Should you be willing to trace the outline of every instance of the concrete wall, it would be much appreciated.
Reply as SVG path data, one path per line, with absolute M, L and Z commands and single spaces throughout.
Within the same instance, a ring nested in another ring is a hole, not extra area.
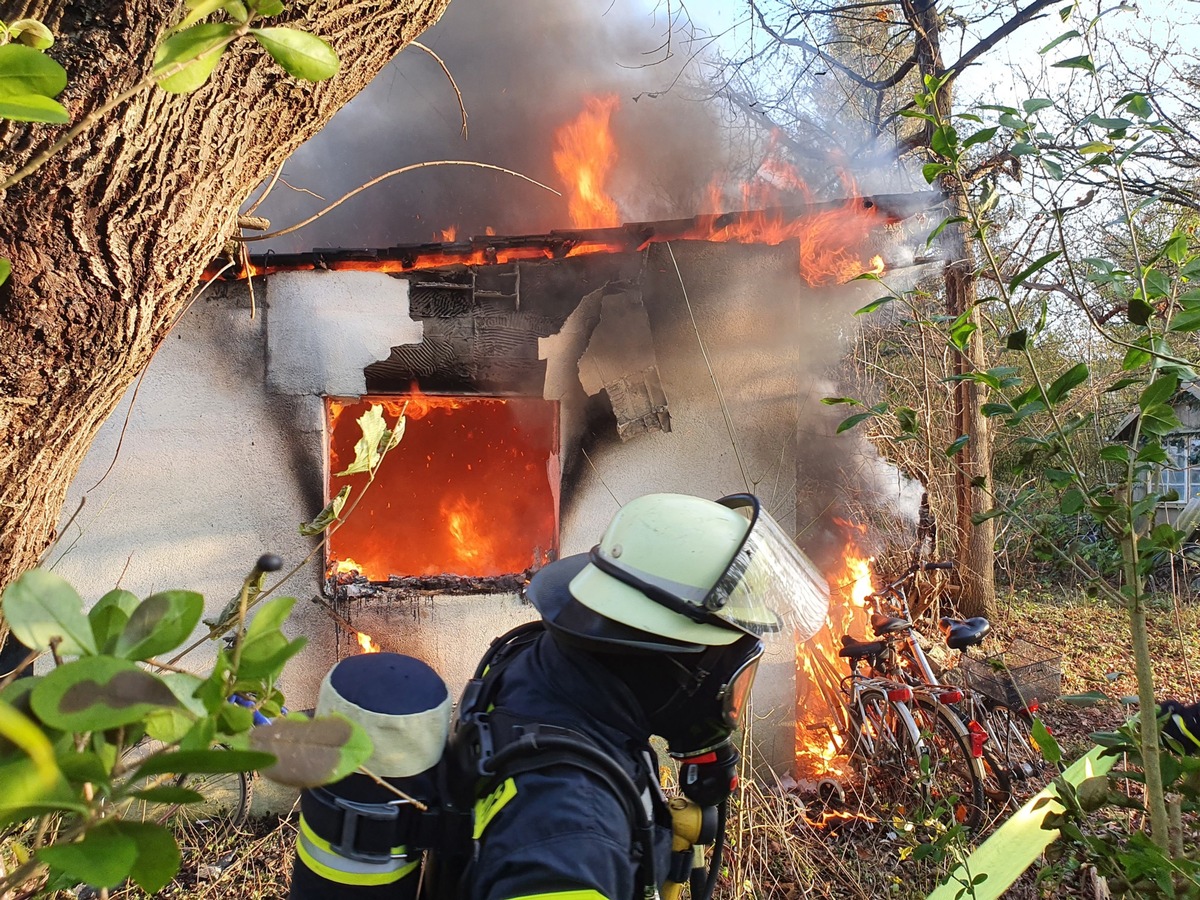
M 407 282 L 378 273 L 317 271 L 277 274 L 256 285 L 257 310 L 252 318 L 246 285 L 216 285 L 197 301 L 152 363 L 130 414 L 128 397 L 104 427 L 71 490 L 68 515 L 84 495 L 87 503 L 65 533 L 56 567 L 92 601 L 117 584 L 141 595 L 170 586 L 201 590 L 211 614 L 233 596 L 245 572 L 261 552 L 280 552 L 289 567 L 300 562 L 317 542 L 300 537 L 296 528 L 322 508 L 324 480 L 323 395 L 353 396 L 364 392 L 363 366 L 387 356 L 390 346 L 419 342 L 422 328 L 408 316 Z M 786 499 L 795 481 L 796 330 L 802 328 L 793 250 L 740 248 L 736 267 L 707 245 L 676 244 L 674 262 L 657 246 L 647 253 L 642 291 L 657 363 L 670 408 L 671 432 L 652 432 L 623 443 L 613 434 L 588 435 L 584 384 L 578 354 L 598 331 L 574 332 L 571 319 L 559 334 L 542 341 L 541 354 L 548 361 L 545 397 L 563 402 L 563 442 L 586 439 L 591 463 L 577 466 L 562 509 L 562 555 L 581 552 L 595 543 L 619 503 L 650 491 L 680 491 L 714 497 L 751 488 L 767 499 L 786 528 L 794 527 L 794 506 Z M 389 649 L 430 661 L 457 692 L 493 636 L 535 615 L 516 595 L 477 597 L 429 596 L 388 606 L 366 600 L 346 603 L 341 613 Z M 283 687 L 294 708 L 312 705 L 319 680 L 339 657 L 358 650 L 313 601 L 320 588 L 321 561 L 318 557 L 287 583 L 282 591 L 300 599 L 286 630 L 309 637 L 309 646 L 288 670 Z M 794 736 L 794 646 L 789 639 L 771 647 L 755 691 L 754 714 L 771 716 L 757 731 L 764 760 L 780 771 L 790 766 Z M 207 645 L 186 660 L 198 669 L 212 656 Z M 734 429 L 732 438 L 712 379 L 715 375 Z

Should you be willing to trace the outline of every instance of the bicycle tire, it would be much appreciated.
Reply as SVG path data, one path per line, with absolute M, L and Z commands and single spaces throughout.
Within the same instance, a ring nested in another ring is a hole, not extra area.
M 1037 777 L 1042 772 L 1043 761 L 1033 742 L 1030 729 L 1022 715 L 1006 706 L 997 705 L 988 710 L 988 728 L 990 740 L 994 742 L 997 754 L 1002 761 L 1010 780 L 1010 785 Z
M 857 707 L 851 707 L 851 719 L 856 727 L 851 749 L 852 757 L 856 759 L 865 788 L 875 794 L 881 805 L 904 816 L 910 816 L 920 807 L 922 799 L 920 786 L 914 776 L 921 770 L 921 749 L 917 727 L 908 709 L 889 700 L 882 690 L 867 688 L 858 693 Z
M 169 785 L 194 791 L 205 798 L 202 802 L 192 804 L 155 802 L 135 797 L 123 813 L 123 818 L 154 823 L 182 830 L 204 829 L 210 834 L 221 834 L 237 829 L 248 819 L 253 793 L 253 773 L 239 772 L 235 773 L 198 773 L 162 776 L 153 776 L 146 781 L 145 787 Z M 163 743 L 150 739 L 144 739 L 126 752 L 123 759 L 132 761 L 152 755 L 163 748 Z M 216 749 L 228 749 L 223 745 L 218 745 Z
M 926 798 L 932 812 L 942 811 L 950 820 L 950 824 L 961 824 L 970 829 L 977 829 L 985 822 L 987 810 L 984 789 L 984 766 L 982 760 L 972 755 L 969 731 L 958 715 L 946 706 L 930 698 L 914 697 L 910 708 L 927 752 L 928 770 L 922 772 Z

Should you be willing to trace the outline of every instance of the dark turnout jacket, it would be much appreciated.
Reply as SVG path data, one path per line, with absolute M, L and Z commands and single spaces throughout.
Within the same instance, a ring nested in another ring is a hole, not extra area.
M 626 900 L 641 894 L 643 848 L 638 845 L 626 809 L 608 781 L 590 767 L 563 763 L 539 767 L 503 779 L 476 801 L 475 812 L 476 859 L 469 869 L 467 889 L 461 895 L 484 900 L 554 897 L 558 900 Z M 649 805 L 655 819 L 653 879 L 660 883 L 666 877 L 670 843 L 670 818 L 659 789 L 657 763 L 649 745 L 649 726 L 630 688 L 591 656 L 561 646 L 547 632 L 503 668 L 490 719 L 497 728 L 520 722 L 562 727 L 587 738 L 625 770 L 641 793 L 640 802 Z

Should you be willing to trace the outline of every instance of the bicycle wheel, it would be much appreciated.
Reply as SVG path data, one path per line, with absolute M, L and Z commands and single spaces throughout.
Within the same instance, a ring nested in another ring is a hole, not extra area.
M 204 773 L 150 776 L 135 786 L 139 790 L 164 787 L 184 788 L 199 794 L 205 799 L 196 803 L 160 802 L 135 796 L 123 811 L 123 818 L 165 825 L 189 831 L 204 829 L 211 833 L 221 833 L 235 829 L 244 823 L 249 813 L 253 790 L 253 777 L 250 772 L 232 773 Z M 164 749 L 163 743 L 145 738 L 127 751 L 121 759 L 128 769 L 136 768 L 140 761 Z
M 985 821 L 984 769 L 982 761 L 972 755 L 968 728 L 957 715 L 944 705 L 926 697 L 915 697 L 911 705 L 912 715 L 919 729 L 926 754 L 927 766 L 916 776 L 922 782 L 931 813 L 973 829 L 978 827 Z
M 988 729 L 991 740 L 1009 778 L 1010 785 L 1036 778 L 1042 771 L 1043 760 L 1032 739 L 1030 728 L 1022 716 L 1008 707 L 996 705 L 988 711 Z
M 919 779 L 921 769 L 919 733 L 907 707 L 889 701 L 885 692 L 869 687 L 858 694 L 857 705 L 851 708 L 851 718 L 855 726 L 851 752 L 858 765 L 866 789 L 874 793 L 885 810 L 902 816 L 911 816 L 919 807 L 922 801 Z

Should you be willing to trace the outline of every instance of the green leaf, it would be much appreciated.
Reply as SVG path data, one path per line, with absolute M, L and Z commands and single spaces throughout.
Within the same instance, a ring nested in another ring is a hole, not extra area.
M 0 257 L 0 285 L 3 285 L 7 281 L 11 274 L 11 261 L 6 258 Z
M 1077 151 L 1082 155 L 1092 155 L 1108 153 L 1115 149 L 1115 145 L 1106 141 L 1094 140 L 1081 145 Z
M 926 248 L 932 245 L 933 241 L 943 232 L 945 228 L 952 224 L 960 223 L 966 221 L 966 218 L 962 216 L 950 216 L 943 219 L 930 234 L 925 243 Z
M 991 127 L 977 131 L 970 135 L 963 141 L 962 146 L 964 150 L 977 144 L 984 143 L 992 139 L 998 130 L 998 127 Z
M 950 343 L 960 351 L 964 351 L 971 336 L 978 328 L 977 324 L 969 320 L 972 311 L 968 310 L 958 317 L 951 325 L 949 333 Z
M 20 43 L 0 44 L 0 98 L 7 97 L 33 95 L 49 98 L 57 96 L 67 85 L 67 74 L 62 66 L 40 51 Z
M 1023 351 L 1027 348 L 1028 338 L 1028 334 L 1027 329 L 1020 329 L 1008 334 L 1005 339 L 1005 345 L 1007 350 L 1014 351 Z
M 190 93 L 206 83 L 217 65 L 224 49 L 236 34 L 238 27 L 234 22 L 198 24 L 171 36 L 161 43 L 156 52 L 153 72 L 159 77 L 158 86 L 171 93 Z
M 1103 691 L 1096 690 L 1086 692 L 1077 694 L 1064 695 L 1059 698 L 1062 702 L 1075 706 L 1086 707 L 1095 706 L 1105 702 L 1111 699 Z
M 22 786 L 19 798 L 8 797 L 9 802 L 16 799 L 23 803 L 42 795 L 59 780 L 59 769 L 55 757 L 53 745 L 39 726 L 28 716 L 8 702 L 0 701 L 0 736 L 12 747 L 23 753 L 31 763 L 33 779 Z M 8 793 L 10 787 L 17 787 L 6 783 L 3 793 Z
M 205 798 L 202 794 L 196 791 L 174 785 L 160 785 L 132 791 L 130 795 L 154 804 L 178 804 L 183 805 L 203 802 Z
M 1138 93 L 1134 93 L 1126 96 L 1122 101 L 1131 114 L 1143 119 L 1149 118 L 1153 112 L 1150 102 L 1146 95 Z
M 63 655 L 93 654 L 97 652 L 91 625 L 82 610 L 82 600 L 72 586 L 61 576 L 42 569 L 35 569 L 23 574 L 5 590 L 1 606 L 5 617 L 18 640 L 31 649 L 47 650 L 53 637 L 60 637 L 59 653 Z
M 1132 377 L 1118 379 L 1118 380 L 1104 389 L 1104 393 L 1109 393 L 1119 391 L 1125 388 L 1133 385 L 1142 383 L 1143 379 Z
M 251 622 L 243 639 L 239 669 L 237 673 L 239 678 L 273 677 L 277 675 L 283 664 L 302 649 L 307 641 L 303 637 L 289 642 L 280 629 L 297 600 L 293 597 L 277 597 L 264 603 Z
M 1050 177 L 1056 180 L 1062 180 L 1064 176 L 1064 172 L 1060 164 L 1056 161 L 1046 156 L 1042 156 L 1039 160 L 1042 167 Z
M 877 299 L 855 311 L 854 315 L 857 316 L 871 313 L 883 307 L 894 299 L 891 294 Z
M 1065 515 L 1073 515 L 1083 509 L 1086 501 L 1085 495 L 1079 489 L 1073 488 L 1064 493 L 1060 501 L 1060 511 Z
M 862 422 L 873 417 L 876 413 L 868 412 L 851 415 L 843 420 L 838 426 L 835 433 L 840 434 L 853 428 Z
M 80 841 L 69 843 L 59 843 L 38 850 L 36 856 L 51 868 L 64 872 L 76 880 L 98 888 L 113 888 L 125 881 L 131 875 L 139 850 L 134 839 L 117 828 L 115 822 L 101 824 L 88 830 Z
M 1178 428 L 1181 424 L 1172 407 L 1166 404 L 1155 404 L 1143 410 L 1141 418 L 1142 422 L 1142 429 L 1149 434 L 1160 436 L 1167 434 Z
M 1136 295 L 1130 298 L 1128 305 L 1127 314 L 1131 323 L 1137 325 L 1146 325 L 1149 321 L 1153 313 L 1153 307 L 1143 298 Z
M 337 55 L 328 43 L 317 36 L 295 29 L 280 27 L 250 29 L 251 33 L 267 50 L 275 61 L 293 77 L 315 82 L 325 80 L 335 75 L 340 64 Z
M 40 51 L 48 49 L 54 44 L 54 35 L 46 25 L 39 20 L 28 18 L 22 18 L 14 21 L 7 26 L 10 39 L 18 41 L 22 44 Z
M 163 681 L 129 661 L 105 656 L 83 657 L 59 667 L 46 674 L 32 691 L 30 699 L 33 710 L 46 724 L 69 731 L 103 731 L 141 721 L 151 712 L 162 707 L 178 707 L 180 703 Z
M 1015 413 L 1014 408 L 1007 404 L 990 402 L 982 405 L 981 412 L 983 416 L 990 418 L 1002 415 L 1011 415 Z
M 1127 446 L 1118 444 L 1105 446 L 1099 452 L 1099 457 L 1103 460 L 1123 464 L 1127 464 L 1129 460 L 1129 449 Z
M 256 14 L 267 17 L 271 17 L 279 15 L 284 11 L 283 3 L 279 0 L 250 0 L 250 6 Z
M 1139 397 L 1139 409 L 1145 410 L 1157 404 L 1170 402 L 1178 390 L 1179 380 L 1177 376 L 1172 373 L 1161 375 L 1148 384 Z
M 1140 368 L 1150 363 L 1153 357 L 1151 353 L 1143 347 L 1130 347 L 1126 353 L 1122 363 L 1122 370 L 1129 371 Z
M 65 107 L 51 98 L 33 94 L 22 95 L 0 95 L 0 118 L 16 121 L 35 122 L 50 124 L 66 124 L 69 120 L 69 115 Z
M 177 32 L 184 31 L 223 7 L 225 0 L 198 0 L 198 2 L 188 2 L 187 5 L 191 12 L 177 25 L 170 32 Z
M 115 654 L 127 659 L 144 660 L 177 647 L 188 637 L 196 626 L 203 612 L 203 597 L 192 591 L 173 590 L 155 594 L 143 601 L 132 614 L 116 645 Z
M 161 825 L 124 819 L 113 824 L 118 833 L 132 840 L 137 852 L 129 873 L 130 877 L 147 893 L 154 894 L 167 886 L 179 871 L 181 860 L 180 850 L 171 831 Z
M 907 407 L 900 407 L 895 410 L 895 415 L 903 434 L 916 434 L 918 431 L 918 427 L 915 410 Z
M 854 406 L 863 406 L 862 402 L 854 398 L 846 397 L 823 397 L 820 402 L 824 405 L 839 405 L 846 404 Z
M 1052 766 L 1056 766 L 1062 759 L 1062 752 L 1057 742 L 1040 719 L 1035 718 L 1031 728 L 1031 735 L 1042 755 Z
M 317 516 L 308 523 L 300 524 L 299 529 L 300 534 L 307 537 L 314 536 L 323 532 L 336 521 L 350 494 L 351 489 L 348 485 L 341 488 L 338 493 Z
M 1187 258 L 1189 247 L 1189 242 L 1188 237 L 1184 234 L 1177 231 L 1172 233 L 1170 238 L 1164 247 L 1163 251 L 1169 260 L 1177 265 L 1182 265 Z
M 966 446 L 969 441 L 969 435 L 961 435 L 945 449 L 945 456 L 952 457 L 956 455 Z
M 1177 333 L 1188 333 L 1200 330 L 1200 307 L 1194 307 L 1196 308 L 1186 309 L 1173 316 L 1170 322 L 1169 331 Z
M 270 753 L 257 750 L 238 750 L 218 748 L 205 750 L 179 751 L 159 754 L 148 758 L 131 777 L 132 782 L 154 775 L 215 774 L 257 771 L 273 764 L 276 758 Z
M 1084 363 L 1078 363 L 1060 376 L 1047 388 L 1047 397 L 1051 403 L 1057 403 L 1073 389 L 1087 380 L 1089 376 L 1088 366 Z
M 1052 262 L 1060 256 L 1063 251 L 1054 251 L 1042 256 L 1029 266 L 1011 279 L 1009 283 L 1010 290 L 1014 289 L 1024 282 L 1031 276 Z
M 1044 55 L 1050 50 L 1067 40 L 1081 36 L 1077 30 L 1072 29 L 1060 35 L 1048 44 L 1043 47 L 1038 51 L 1039 55 Z M 1048 106 L 1054 105 L 1049 101 L 1036 101 L 1039 102 L 1043 102 Z M 1035 101 L 1027 101 L 1027 103 L 1031 102 Z
M 129 591 L 116 589 L 105 594 L 87 613 L 98 650 L 102 653 L 110 653 L 120 635 L 129 621 L 129 617 L 139 604 L 138 598 Z
M 270 725 L 257 727 L 249 733 L 252 748 L 274 755 L 278 760 L 276 764 L 263 772 L 264 776 L 276 782 L 302 788 L 315 787 L 339 780 L 354 772 L 371 757 L 373 750 L 370 739 L 362 728 L 345 717 L 339 715 L 312 718 L 297 716 L 277 720 Z
M 1083 55 L 1070 58 L 1051 64 L 1052 68 L 1082 69 L 1094 73 L 1096 69 L 1089 55 Z
M 1024 111 L 1028 116 L 1047 108 L 1051 108 L 1055 105 L 1052 100 L 1041 98 L 1030 99 L 1025 100 L 1022 105 Z
M 932 184 L 936 181 L 938 177 L 944 173 L 951 171 L 951 167 L 945 164 L 939 163 L 927 163 L 922 166 L 922 174 L 928 184 Z

